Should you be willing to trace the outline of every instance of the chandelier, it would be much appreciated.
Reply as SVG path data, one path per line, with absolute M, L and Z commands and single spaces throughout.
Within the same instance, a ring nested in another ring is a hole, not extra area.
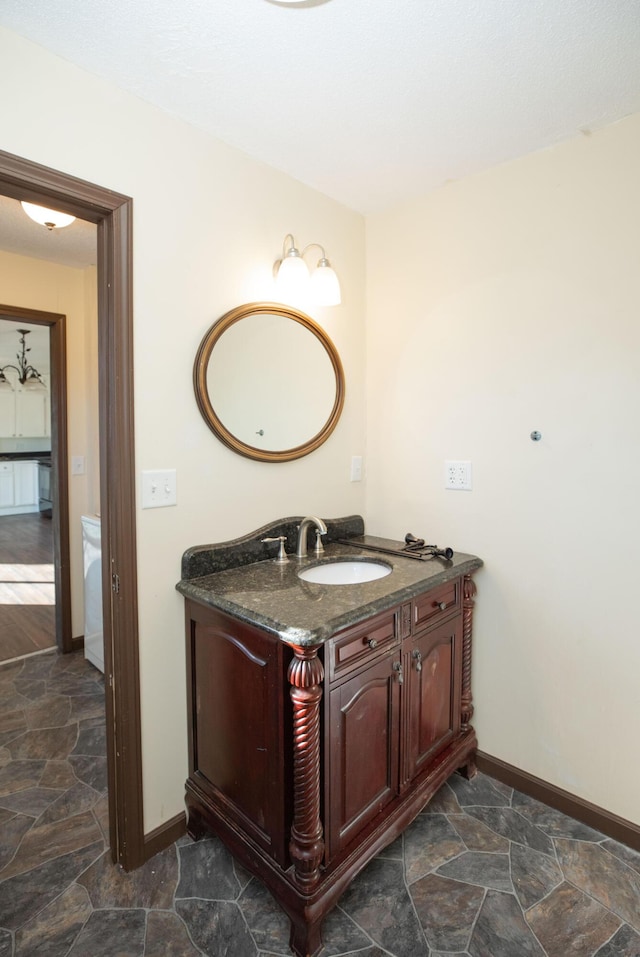
M 46 388 L 39 372 L 27 361 L 27 355 L 31 350 L 26 347 L 26 337 L 32 330 L 24 329 L 17 329 L 20 339 L 21 351 L 15 355 L 19 365 L 9 364 L 0 367 L 0 388 L 4 391 L 13 390 L 13 386 L 9 380 L 5 375 L 5 370 L 12 369 L 18 373 L 18 381 L 24 388 L 33 389 Z

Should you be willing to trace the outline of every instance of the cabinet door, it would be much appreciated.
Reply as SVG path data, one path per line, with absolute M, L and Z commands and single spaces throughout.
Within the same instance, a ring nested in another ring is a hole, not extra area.
M 457 617 L 452 620 L 405 643 L 405 656 L 407 677 L 409 738 L 404 775 L 404 781 L 412 780 L 453 738 L 460 730 L 461 657 L 461 618 Z
M 15 393 L 16 403 L 16 432 L 17 436 L 41 437 L 46 435 L 45 415 L 46 409 L 46 392 L 42 390 L 23 390 Z
M 28 461 L 18 461 L 14 463 L 14 505 L 32 506 L 38 504 L 38 466 L 36 462 Z
M 278 640 L 239 623 L 230 624 L 224 616 L 195 610 L 203 620 L 191 621 L 188 652 L 191 677 L 190 775 L 207 795 L 212 804 L 233 820 L 270 854 L 282 862 L 285 854 L 283 777 L 284 769 L 282 666 L 282 647 Z
M 13 463 L 9 462 L 0 462 L 0 507 L 10 507 L 14 505 L 14 470 Z
M 15 436 L 15 392 L 5 391 L 0 391 L 0 437 L 8 437 L 10 438 Z
M 326 819 L 328 852 L 330 858 L 345 847 L 353 837 L 397 795 L 399 782 L 398 760 L 400 687 L 392 665 L 400 660 L 397 653 L 381 660 L 330 691 L 329 714 L 330 732 L 327 738 L 328 791 L 325 815 Z

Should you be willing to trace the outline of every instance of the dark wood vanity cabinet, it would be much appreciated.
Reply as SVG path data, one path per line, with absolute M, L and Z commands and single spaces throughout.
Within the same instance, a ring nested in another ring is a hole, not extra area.
M 358 628 L 332 639 L 325 648 L 330 658 L 328 689 L 324 706 L 325 832 L 327 862 L 347 847 L 370 821 L 381 815 L 388 804 L 399 797 L 461 731 L 462 624 L 458 581 L 448 584 Z
M 321 921 L 357 873 L 408 825 L 447 778 L 458 769 L 475 774 L 476 737 L 471 725 L 471 621 L 475 589 L 470 574 L 455 578 L 335 635 L 321 646 L 293 647 L 268 633 L 190 599 L 186 603 L 189 707 L 190 772 L 186 788 L 189 832 L 195 839 L 210 830 L 219 835 L 244 866 L 263 880 L 292 920 L 291 947 L 301 957 L 310 957 L 321 950 Z

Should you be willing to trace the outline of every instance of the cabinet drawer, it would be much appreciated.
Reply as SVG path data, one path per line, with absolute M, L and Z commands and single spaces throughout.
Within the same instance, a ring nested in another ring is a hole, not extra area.
M 434 623 L 460 608 L 460 578 L 446 583 L 419 597 L 414 602 L 414 613 L 413 618 L 414 630 Z
M 368 621 L 365 627 L 361 625 L 331 639 L 329 650 L 329 674 L 331 679 L 356 667 L 367 663 L 399 642 L 397 609 L 378 616 Z

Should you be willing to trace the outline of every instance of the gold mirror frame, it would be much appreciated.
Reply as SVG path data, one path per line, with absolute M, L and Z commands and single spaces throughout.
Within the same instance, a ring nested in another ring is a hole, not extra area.
M 234 452 L 256 461 L 269 462 L 283 462 L 300 458 L 312 452 L 325 442 L 336 426 L 343 408 L 345 395 L 345 382 L 342 364 L 334 344 L 322 328 L 310 317 L 299 311 L 278 303 L 259 302 L 246 304 L 230 310 L 212 325 L 203 338 L 196 355 L 193 373 L 194 390 L 199 409 L 208 426 L 218 439 Z M 283 316 L 301 325 L 313 334 L 324 348 L 331 362 L 336 382 L 335 398 L 330 415 L 323 427 L 306 442 L 289 449 L 273 451 L 258 448 L 241 441 L 226 428 L 214 410 L 209 394 L 207 383 L 207 372 L 212 351 L 222 336 L 231 326 L 245 318 L 260 313 Z

